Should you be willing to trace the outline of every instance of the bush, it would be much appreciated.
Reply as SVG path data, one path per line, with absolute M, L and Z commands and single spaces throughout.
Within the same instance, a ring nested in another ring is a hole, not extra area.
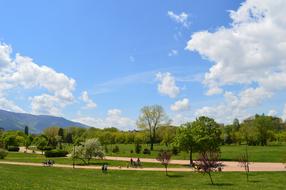
M 4 159 L 8 154 L 8 152 L 4 149 L 0 149 L 0 159 Z
M 113 153 L 118 153 L 119 151 L 119 147 L 116 145 L 112 150 Z
M 146 147 L 143 151 L 143 154 L 151 154 L 151 151 L 147 148 Z
M 140 154 L 142 147 L 141 145 L 137 143 L 136 145 L 135 143 L 135 150 L 136 154 Z
M 64 157 L 69 153 L 67 151 L 58 149 L 55 149 L 51 150 L 45 151 L 45 156 L 48 157 Z
M 134 151 L 132 150 L 130 150 L 130 152 L 132 155 Z
M 19 147 L 17 146 L 8 146 L 8 151 L 18 152 L 19 151 Z
M 174 146 L 173 148 L 172 146 L 172 154 L 174 155 L 178 155 L 180 151 L 178 147 Z

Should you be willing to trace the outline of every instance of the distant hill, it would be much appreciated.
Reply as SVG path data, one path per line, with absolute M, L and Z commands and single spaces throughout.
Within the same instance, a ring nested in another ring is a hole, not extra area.
M 18 113 L 2 110 L 0 110 L 0 128 L 2 128 L 5 130 L 23 130 L 25 126 L 28 126 L 31 132 L 35 133 L 39 133 L 43 131 L 43 129 L 52 126 L 59 126 L 64 128 L 67 127 L 71 126 L 82 127 L 89 127 L 89 126 L 76 122 L 71 121 L 66 119 L 62 117 L 58 117 L 45 115 L 35 115 L 23 113 Z

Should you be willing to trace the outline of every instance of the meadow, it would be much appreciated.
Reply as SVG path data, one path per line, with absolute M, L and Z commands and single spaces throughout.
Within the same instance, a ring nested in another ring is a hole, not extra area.
M 125 189 L 135 189 L 142 190 L 146 189 L 157 190 L 163 189 L 165 190 L 194 189 L 198 190 L 219 189 L 231 189 L 236 190 L 243 189 L 245 190 L 260 189 L 266 190 L 285 189 L 286 183 L 285 179 L 286 173 L 284 172 L 252 172 L 250 175 L 250 182 L 246 182 L 245 174 L 241 172 L 230 172 L 214 173 L 213 176 L 215 185 L 211 185 L 208 176 L 197 173 L 189 172 L 178 172 L 174 173 L 170 172 L 170 177 L 165 176 L 164 172 L 129 171 L 109 171 L 105 174 L 98 170 L 76 169 L 45 167 L 16 166 L 10 165 L 4 165 L 0 164 L 0 184 L 1 190 L 36 189 L 51 190 L 68 190 L 73 189 L 77 190 L 102 189 L 108 190 Z
M 281 162 L 285 161 L 286 157 L 286 144 L 275 144 L 273 143 L 267 146 L 248 146 L 249 158 L 251 162 Z M 117 153 L 108 152 L 107 155 L 112 156 L 138 157 L 152 158 L 156 157 L 160 149 L 171 149 L 171 147 L 167 147 L 159 144 L 154 145 L 154 151 L 151 151 L 151 155 L 140 153 L 141 154 L 131 153 L 131 150 L 134 150 L 135 144 L 118 144 L 116 145 L 110 145 L 107 147 L 111 150 L 116 146 L 118 146 L 120 151 Z M 241 145 L 224 145 L 220 147 L 221 149 L 221 160 L 226 161 L 237 161 L 241 154 L 245 152 L 245 146 Z M 188 160 L 190 155 L 182 150 L 178 155 L 173 155 L 171 159 L 179 159 Z M 142 145 L 142 150 L 149 147 L 147 144 Z M 194 152 L 194 159 L 198 155 Z

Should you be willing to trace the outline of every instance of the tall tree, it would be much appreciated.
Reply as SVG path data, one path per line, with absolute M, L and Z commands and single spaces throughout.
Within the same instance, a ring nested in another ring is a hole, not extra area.
M 194 138 L 194 134 L 192 132 L 192 125 L 189 121 L 189 123 L 184 124 L 179 128 L 178 128 L 174 142 L 175 146 L 178 146 L 180 149 L 181 150 L 185 151 L 189 153 L 190 165 L 191 167 L 193 164 L 193 154 L 197 149 L 197 145 Z
M 29 127 L 27 126 L 26 125 L 24 131 L 25 135 L 29 135 Z
M 138 128 L 144 129 L 148 129 L 149 133 L 151 148 L 152 151 L 153 149 L 153 144 L 155 143 L 156 137 L 156 131 L 159 126 L 164 123 L 164 124 L 168 123 L 166 114 L 162 106 L 158 105 L 154 105 L 150 106 L 144 106 L 141 110 L 137 123 Z

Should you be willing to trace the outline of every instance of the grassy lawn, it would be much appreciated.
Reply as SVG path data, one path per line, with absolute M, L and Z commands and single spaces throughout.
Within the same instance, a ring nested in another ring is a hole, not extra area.
M 286 157 L 286 144 L 282 144 L 280 145 L 258 146 L 248 146 L 248 150 L 250 159 L 250 161 L 259 162 L 282 162 Z M 120 152 L 118 153 L 112 153 L 110 150 L 116 145 L 114 145 L 108 147 L 109 151 L 106 155 L 115 156 L 138 157 L 155 158 L 157 155 L 159 150 L 163 148 L 167 149 L 167 147 L 160 145 L 155 145 L 154 147 L 154 151 L 152 151 L 150 155 L 132 153 L 129 151 L 134 150 L 135 145 L 131 144 L 120 144 L 116 146 L 119 146 Z M 237 161 L 241 153 L 243 153 L 245 149 L 245 146 L 233 145 L 223 145 L 225 146 L 221 146 L 221 153 L 222 151 L 221 159 L 227 161 Z M 172 159 L 189 159 L 189 155 L 185 152 L 180 152 L 180 154 L 172 157 Z M 145 148 L 150 148 L 146 145 L 142 145 L 142 150 Z M 194 154 L 194 158 L 196 158 L 196 154 Z
M 47 159 L 44 155 L 34 154 L 29 154 L 13 152 L 9 152 L 8 156 L 3 160 L 6 161 L 25 162 L 31 162 L 40 163 L 46 160 Z M 123 161 L 103 160 L 93 159 L 90 161 L 90 165 L 101 165 L 104 163 L 108 163 L 109 166 L 116 166 L 127 167 L 128 162 Z M 49 158 L 55 161 L 55 163 L 60 164 L 67 164 L 71 165 L 73 164 L 73 160 L 70 158 L 58 157 L 60 158 Z M 164 168 L 163 167 L 159 162 L 157 163 L 142 163 L 143 167 L 160 167 Z M 169 165 L 169 167 L 183 167 L 185 166 L 172 164 L 173 165 Z M 78 160 L 77 159 L 76 164 L 82 164 L 82 162 Z
M 250 182 L 246 182 L 244 173 L 238 172 L 214 173 L 213 176 L 216 185 L 211 185 L 208 176 L 196 173 L 182 173 L 178 172 L 174 173 L 170 173 L 170 177 L 165 176 L 164 172 L 127 171 L 109 171 L 105 174 L 98 170 L 68 169 L 60 168 L 38 167 L 20 166 L 4 165 L 0 164 L 0 184 L 1 190 L 35 189 L 40 190 L 44 189 L 47 190 L 60 190 L 81 189 L 85 190 L 94 189 L 104 190 L 129 189 L 137 189 L 141 190 L 146 189 L 162 189 L 166 190 L 191 189 L 202 190 L 215 189 L 230 189 L 237 190 L 242 189 L 246 190 L 261 189 L 266 190 L 285 189 L 286 183 L 285 179 L 286 173 L 284 172 L 254 172 L 250 174 Z

